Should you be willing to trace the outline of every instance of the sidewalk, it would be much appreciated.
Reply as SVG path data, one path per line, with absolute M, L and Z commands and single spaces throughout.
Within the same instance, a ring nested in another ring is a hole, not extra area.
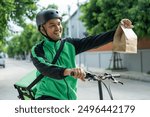
M 129 79 L 138 80 L 148 82 L 150 82 L 150 74 L 143 73 L 139 72 L 132 71 L 118 70 L 108 70 L 96 68 L 88 68 L 88 71 L 91 71 L 97 73 L 109 73 L 116 74 L 120 74 L 120 78 L 124 78 Z

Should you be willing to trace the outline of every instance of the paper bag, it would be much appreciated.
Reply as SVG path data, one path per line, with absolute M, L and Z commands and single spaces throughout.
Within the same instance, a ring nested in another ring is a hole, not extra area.
M 123 26 L 119 25 L 115 33 L 113 41 L 113 50 L 114 52 L 127 53 L 137 53 L 137 36 L 132 29 L 133 28 L 126 28 Z

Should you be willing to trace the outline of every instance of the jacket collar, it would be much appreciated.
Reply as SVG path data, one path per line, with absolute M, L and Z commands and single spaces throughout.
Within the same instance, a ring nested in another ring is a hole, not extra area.
M 46 46 L 54 48 L 55 46 L 56 48 L 59 47 L 60 41 L 62 40 L 59 40 L 55 41 L 51 39 L 51 40 L 48 38 L 44 37 L 44 40 L 46 44 Z

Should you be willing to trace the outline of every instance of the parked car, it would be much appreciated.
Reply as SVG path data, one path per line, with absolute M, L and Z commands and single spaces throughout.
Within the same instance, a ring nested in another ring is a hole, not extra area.
M 1 65 L 4 69 L 5 67 L 5 59 L 1 54 L 0 57 L 0 67 Z

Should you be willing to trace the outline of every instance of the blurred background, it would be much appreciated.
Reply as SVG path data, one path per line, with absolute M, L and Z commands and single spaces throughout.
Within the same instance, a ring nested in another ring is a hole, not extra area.
M 0 5 L 0 59 L 0 99 L 17 99 L 17 93 L 12 85 L 23 76 L 28 73 L 35 69 L 30 58 L 30 53 L 32 46 L 41 41 L 41 34 L 38 32 L 35 21 L 35 17 L 38 12 L 44 9 L 54 8 L 58 9 L 63 17 L 62 23 L 64 32 L 63 33 L 63 38 L 66 37 L 82 38 L 86 36 L 99 34 L 99 33 L 115 29 L 118 25 L 121 19 L 126 18 L 130 19 L 134 26 L 133 30 L 134 30 L 138 37 L 138 50 L 137 54 L 125 54 L 112 52 L 112 43 L 109 43 L 96 49 L 91 50 L 87 52 L 81 54 L 76 57 L 76 61 L 77 65 L 86 68 L 84 69 L 100 72 L 104 70 L 108 70 L 117 72 L 130 75 L 131 76 L 125 76 L 130 79 L 138 80 L 140 82 L 136 83 L 133 81 L 124 81 L 128 83 L 135 84 L 131 89 L 135 89 L 136 86 L 141 84 L 140 89 L 136 91 L 132 91 L 133 93 L 140 91 L 142 96 L 143 95 L 147 97 L 139 97 L 138 92 L 136 98 L 128 98 L 134 96 L 127 96 L 127 98 L 123 96 L 117 99 L 148 99 L 149 99 L 150 95 L 149 91 L 150 67 L 150 16 L 150 0 L 133 0 L 131 1 L 123 0 L 66 0 L 62 1 L 58 0 L 1 0 Z M 81 97 L 80 99 L 85 99 L 82 96 L 83 85 L 81 82 L 79 89 L 79 94 Z M 97 99 L 97 93 L 96 91 L 94 97 L 85 98 L 87 99 Z M 124 93 L 126 96 L 125 92 L 129 92 L 130 89 L 127 88 Z M 93 91 L 97 84 L 93 84 Z M 115 90 L 119 97 L 117 88 Z M 141 87 L 145 88 L 143 89 Z

